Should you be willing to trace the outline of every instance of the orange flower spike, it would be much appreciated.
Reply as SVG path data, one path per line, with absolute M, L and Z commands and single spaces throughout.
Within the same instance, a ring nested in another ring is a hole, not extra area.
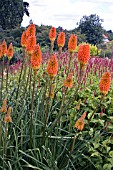
M 21 46 L 24 48 L 26 48 L 27 44 L 27 39 L 28 39 L 27 35 L 27 31 L 23 31 L 21 38 Z
M 82 115 L 81 118 L 85 119 L 85 118 L 87 114 L 86 110 Z
M 1 45 L 2 47 L 1 46 L 2 50 L 2 56 L 6 56 L 7 52 L 7 45 L 5 40 L 4 39 Z
M 65 81 L 64 82 L 64 86 L 68 88 L 72 88 L 73 84 L 73 77 L 72 79 L 73 73 L 69 73 L 69 74 Z
M 110 88 L 111 80 L 111 76 L 110 72 L 105 72 L 101 78 L 99 85 L 100 92 L 104 95 L 106 95 L 108 92 Z
M 55 54 L 51 56 L 48 62 L 47 71 L 48 74 L 51 80 L 57 75 L 58 69 L 58 62 Z
M 90 56 L 90 45 L 88 44 L 82 44 L 79 46 L 78 53 L 78 61 L 80 64 L 85 65 L 88 63 Z
M 7 123 L 12 122 L 12 119 L 10 115 L 11 113 L 12 108 L 10 107 L 9 106 L 6 116 L 4 118 L 4 122 Z
M 0 112 L 5 113 L 7 112 L 7 99 L 4 99 L 3 102 L 1 109 L 0 107 Z
M 77 36 L 76 36 L 73 34 L 72 34 L 69 39 L 68 46 L 68 51 L 71 53 L 75 52 L 77 44 Z
M 0 59 L 2 56 L 2 46 L 0 44 Z
M 11 42 L 8 48 L 7 54 L 9 61 L 11 59 L 14 53 L 14 51 L 12 43 Z
M 26 49 L 29 55 L 30 53 L 30 56 L 33 52 L 34 48 L 36 45 L 36 36 L 29 36 L 28 39 L 27 45 Z
M 60 32 L 58 36 L 57 42 L 58 46 L 59 47 L 63 47 L 65 43 L 65 33 L 64 32 Z
M 31 66 L 33 70 L 38 70 L 41 64 L 42 60 L 42 53 L 39 45 L 36 45 L 34 48 L 33 52 L 31 56 L 31 61 L 30 59 L 31 63 Z
M 36 34 L 36 29 L 35 24 L 30 24 L 28 28 L 27 29 L 27 37 L 31 36 L 35 36 Z
M 56 38 L 56 29 L 57 28 L 53 27 L 50 29 L 49 36 L 50 41 L 54 42 Z
M 79 118 L 76 122 L 74 126 L 75 128 L 82 131 L 84 127 L 84 120 Z
M 83 131 L 84 125 L 84 120 L 86 116 L 86 112 L 84 112 L 81 117 L 77 120 L 74 126 L 75 128 L 81 131 L 82 129 Z

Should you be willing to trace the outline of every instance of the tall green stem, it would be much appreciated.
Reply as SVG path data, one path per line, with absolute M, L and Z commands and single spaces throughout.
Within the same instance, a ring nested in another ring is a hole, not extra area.
M 2 93 L 3 87 L 4 75 L 4 55 L 2 58 L 2 74 L 1 87 L 1 96 L 0 100 L 2 101 Z
M 25 90 L 24 91 L 22 103 L 20 113 L 19 111 L 17 122 L 16 124 L 18 124 L 19 120 L 20 120 L 21 114 L 23 110 L 24 102 L 26 98 L 28 85 L 30 76 L 30 68 L 31 70 L 30 66 L 29 69 L 27 79 L 25 86 Z M 25 77 L 24 78 L 25 80 Z
M 8 129 L 8 123 L 6 123 L 5 130 L 5 136 L 4 145 L 3 158 L 3 168 L 5 169 L 6 160 L 7 154 L 7 143 Z
M 10 60 L 8 59 L 7 69 L 6 82 L 6 94 L 8 94 L 8 78 L 9 70 L 9 66 Z
M 52 83 L 52 79 L 50 82 L 50 87 L 49 85 L 50 89 L 49 87 L 49 93 L 47 98 L 46 103 L 45 116 L 44 121 L 43 134 L 43 140 L 42 140 L 44 143 L 45 133 L 47 123 L 48 115 L 48 114 L 50 102 L 50 96 Z
M 18 86 L 17 90 L 16 99 L 18 99 L 18 97 L 20 86 L 21 79 L 24 66 L 25 60 L 25 49 L 23 47 L 23 57 L 21 69 L 18 82 Z
M 30 147 L 32 147 L 33 137 L 33 112 L 34 102 L 34 98 L 35 86 L 36 78 L 36 74 L 34 71 L 34 75 L 33 88 L 31 101 L 31 105 L 30 118 Z

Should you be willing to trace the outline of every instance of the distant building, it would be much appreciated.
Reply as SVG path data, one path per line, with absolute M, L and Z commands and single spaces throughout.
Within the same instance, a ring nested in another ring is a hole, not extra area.
M 108 36 L 104 34 L 102 35 L 103 39 L 104 44 L 105 43 L 109 42 Z

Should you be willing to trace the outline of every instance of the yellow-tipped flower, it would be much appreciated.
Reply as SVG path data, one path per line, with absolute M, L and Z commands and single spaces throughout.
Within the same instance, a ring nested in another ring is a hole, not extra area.
M 26 48 L 27 44 L 27 39 L 28 39 L 27 35 L 27 31 L 25 31 L 22 33 L 21 40 L 21 46 L 24 48 Z
M 32 25 L 31 23 L 27 29 L 27 37 L 31 36 L 35 36 L 36 34 L 36 29 L 35 24 L 32 23 Z
M 63 47 L 65 43 L 65 33 L 64 32 L 60 32 L 58 36 L 57 42 L 58 46 L 59 47 Z
M 108 92 L 110 88 L 111 80 L 111 76 L 110 72 L 105 72 L 101 78 L 99 85 L 100 91 L 103 95 L 106 95 Z
M 5 113 L 7 112 L 7 101 L 6 97 L 3 101 L 2 107 L 0 108 L 0 112 Z
M 40 49 L 40 46 L 38 45 L 37 44 L 34 48 L 33 52 L 31 56 L 31 61 L 30 59 L 31 63 L 31 66 L 33 70 L 37 71 L 39 68 L 41 64 L 42 60 L 42 53 Z
M 58 62 L 55 54 L 51 56 L 49 60 L 47 68 L 47 72 L 51 80 L 57 75 L 58 69 Z
M 84 120 L 86 116 L 86 112 L 84 112 L 81 117 L 77 120 L 74 126 L 75 128 L 81 131 L 82 130 L 83 130 L 85 122 L 84 124 Z
M 88 44 L 82 44 L 79 46 L 78 53 L 78 62 L 82 65 L 87 65 L 88 62 L 90 57 L 90 45 Z
M 57 28 L 53 27 L 50 29 L 49 36 L 50 41 L 54 42 L 56 38 L 56 29 Z
M 11 42 L 8 48 L 7 55 L 9 60 L 13 57 L 14 51 L 12 43 Z
M 77 36 L 76 36 L 73 34 L 72 34 L 69 39 L 68 46 L 68 51 L 71 53 L 75 52 L 77 45 Z
M 36 45 L 36 36 L 29 36 L 28 38 L 27 45 L 26 49 L 29 55 L 30 53 L 30 56 L 33 52 L 34 48 Z
M 12 107 L 9 107 L 6 115 L 4 118 L 4 122 L 7 123 L 12 122 L 12 119 L 10 115 L 11 113 Z
M 2 50 L 2 56 L 6 56 L 7 52 L 7 45 L 5 40 L 4 39 L 1 45 L 2 47 L 1 46 Z
M 73 77 L 72 79 L 73 73 L 69 73 L 69 74 L 65 81 L 64 82 L 64 86 L 68 88 L 72 88 L 73 84 Z

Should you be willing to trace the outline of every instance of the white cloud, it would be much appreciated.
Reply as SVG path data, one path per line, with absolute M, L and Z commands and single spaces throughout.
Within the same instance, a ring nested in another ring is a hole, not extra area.
M 106 29 L 111 27 L 111 29 L 113 29 L 113 25 L 110 24 L 111 21 L 113 24 L 113 20 L 112 17 L 109 13 L 112 12 L 113 6 L 109 5 L 108 4 L 111 3 L 113 0 L 64 0 L 66 1 L 60 0 L 27 0 L 27 3 L 28 1 L 30 5 L 29 9 L 30 15 L 29 19 L 27 16 L 24 16 L 24 19 L 22 23 L 23 26 L 27 26 L 29 24 L 29 20 L 31 19 L 33 20 L 35 24 L 39 25 L 42 24 L 47 25 L 51 25 L 56 27 L 61 26 L 66 29 L 73 29 L 76 27 L 76 23 L 80 21 L 80 20 L 83 16 L 84 15 L 96 14 L 99 15 L 100 18 L 104 19 L 103 27 L 104 25 Z M 107 6 L 105 3 L 108 2 L 108 3 Z

